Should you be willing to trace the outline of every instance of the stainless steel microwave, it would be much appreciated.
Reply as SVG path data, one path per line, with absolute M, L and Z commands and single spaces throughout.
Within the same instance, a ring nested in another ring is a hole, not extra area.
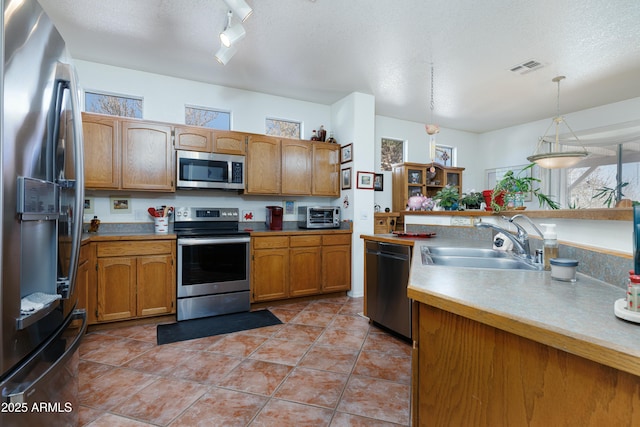
M 340 207 L 322 206 L 300 206 L 298 209 L 298 228 L 340 228 Z
M 245 156 L 211 153 L 180 150 L 176 150 L 176 187 L 191 189 L 195 188 L 210 189 L 239 190 L 244 189 L 245 181 Z

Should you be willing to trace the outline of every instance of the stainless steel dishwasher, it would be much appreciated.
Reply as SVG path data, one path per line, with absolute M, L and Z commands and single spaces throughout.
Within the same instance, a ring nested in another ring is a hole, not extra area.
M 366 241 L 366 301 L 367 315 L 372 322 L 377 325 L 394 332 L 407 339 L 411 340 L 411 302 L 407 295 L 407 290 L 412 250 L 410 246 L 371 241 Z

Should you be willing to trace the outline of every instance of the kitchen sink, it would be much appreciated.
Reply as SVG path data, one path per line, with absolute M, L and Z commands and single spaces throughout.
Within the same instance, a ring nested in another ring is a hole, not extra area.
M 525 259 L 519 258 L 510 253 L 490 249 L 474 248 L 437 247 L 421 246 L 422 265 L 437 265 L 455 267 L 502 269 L 530 270 L 532 271 L 541 270 L 541 265 L 533 264 Z
M 452 247 L 440 247 L 422 246 L 422 248 L 427 248 L 430 254 L 436 256 L 455 256 L 462 257 L 495 258 L 506 258 L 511 256 L 505 252 L 487 248 L 474 248 Z

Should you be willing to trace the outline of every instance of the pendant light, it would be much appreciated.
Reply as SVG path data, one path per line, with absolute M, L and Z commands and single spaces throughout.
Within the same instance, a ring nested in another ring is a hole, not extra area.
M 429 155 L 431 163 L 435 162 L 436 154 L 436 135 L 440 130 L 439 126 L 433 122 L 433 114 L 435 105 L 434 100 L 434 68 L 432 63 L 431 65 L 431 69 L 430 102 L 430 124 L 425 124 L 425 129 L 429 137 Z
M 557 115 L 553 118 L 551 123 L 545 132 L 544 136 L 540 137 L 536 150 L 533 155 L 526 158 L 531 162 L 533 162 L 543 168 L 552 169 L 568 168 L 576 164 L 589 155 L 586 149 L 581 145 L 579 140 L 564 118 L 560 114 L 560 83 L 566 76 L 558 76 L 552 79 L 552 82 L 557 83 Z M 560 125 L 563 124 L 568 128 L 576 143 L 582 147 L 582 150 L 567 151 L 563 151 L 560 142 Z M 553 125 L 555 128 L 555 134 L 547 137 L 547 134 Z M 549 151 L 543 151 L 545 144 Z

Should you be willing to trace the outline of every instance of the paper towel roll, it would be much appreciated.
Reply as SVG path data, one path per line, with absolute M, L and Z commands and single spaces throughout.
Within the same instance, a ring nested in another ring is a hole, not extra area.
M 502 233 L 499 233 L 494 236 L 493 243 L 493 249 L 503 251 L 511 251 L 513 248 L 513 242 Z

